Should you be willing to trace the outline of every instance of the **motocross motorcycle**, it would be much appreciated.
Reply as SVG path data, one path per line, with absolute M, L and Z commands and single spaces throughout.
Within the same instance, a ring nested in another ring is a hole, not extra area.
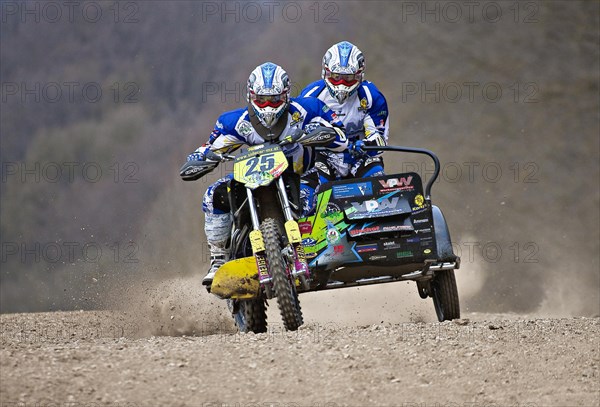
M 187 181 L 197 180 L 214 170 L 220 162 L 232 160 L 234 165 L 233 178 L 228 185 L 228 197 L 234 224 L 229 244 L 231 249 L 232 259 L 217 270 L 210 289 L 212 294 L 227 300 L 238 329 L 243 332 L 267 332 L 266 304 L 269 299 L 276 298 L 284 326 L 288 330 L 295 330 L 304 323 L 298 296 L 298 290 L 310 290 L 310 274 L 297 221 L 302 210 L 300 199 L 300 176 L 292 171 L 293 166 L 284 153 L 284 149 L 296 143 L 311 147 L 328 145 L 335 140 L 337 133 L 331 127 L 313 126 L 306 131 L 297 131 L 280 143 L 274 134 L 266 135 L 264 144 L 252 146 L 243 150 L 236 156 L 208 151 L 204 161 L 189 161 L 180 169 L 180 176 Z

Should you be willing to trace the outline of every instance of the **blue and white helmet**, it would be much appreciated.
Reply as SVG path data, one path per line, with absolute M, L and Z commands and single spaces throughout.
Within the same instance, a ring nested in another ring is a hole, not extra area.
M 287 73 L 279 66 L 271 62 L 267 62 L 260 65 L 252 71 L 248 80 L 247 87 L 247 100 L 262 125 L 268 128 L 272 128 L 280 117 L 287 111 L 289 105 L 290 83 Z
M 364 76 L 365 62 L 362 52 L 355 46 L 349 42 L 343 41 L 334 45 L 328 49 L 323 58 L 322 65 L 322 76 L 331 95 L 341 104 L 350 96 L 354 94 L 362 81 Z

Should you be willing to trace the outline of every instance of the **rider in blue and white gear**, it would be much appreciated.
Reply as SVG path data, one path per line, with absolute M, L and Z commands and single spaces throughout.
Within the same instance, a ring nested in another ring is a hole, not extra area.
M 268 62 L 257 67 L 250 75 L 247 86 L 247 107 L 224 113 L 220 116 L 207 142 L 188 157 L 188 160 L 204 160 L 208 150 L 221 154 L 230 153 L 244 145 L 256 145 L 265 143 L 264 135 L 274 134 L 277 140 L 282 140 L 298 131 L 307 129 L 307 125 L 320 125 L 336 129 L 337 135 L 336 140 L 326 146 L 330 151 L 343 152 L 347 147 L 347 142 L 342 125 L 331 110 L 321 101 L 315 98 L 290 98 L 290 85 L 287 73 L 278 65 Z M 227 183 L 234 177 L 230 174 L 211 185 L 206 191 L 203 201 L 203 210 L 205 214 L 205 231 L 211 254 L 211 263 L 209 271 L 202 283 L 210 288 L 216 270 L 230 258 L 229 240 L 233 222 L 227 194 Z M 293 143 L 282 147 L 293 171 L 301 175 L 311 168 L 314 163 L 313 149 L 305 147 L 298 143 Z M 301 184 L 301 195 L 304 212 L 309 212 L 314 204 L 315 192 L 319 180 Z
M 373 83 L 364 80 L 365 60 L 361 51 L 355 45 L 343 40 L 328 49 L 322 60 L 322 79 L 307 86 L 301 93 L 300 97 L 316 97 L 324 102 L 333 110 L 344 125 L 349 144 L 349 150 L 343 153 L 324 152 L 317 155 L 316 167 L 322 182 L 337 179 L 383 175 L 383 161 L 379 152 L 370 151 L 366 157 L 358 153 L 362 146 L 387 146 L 389 128 L 388 109 L 385 97 Z

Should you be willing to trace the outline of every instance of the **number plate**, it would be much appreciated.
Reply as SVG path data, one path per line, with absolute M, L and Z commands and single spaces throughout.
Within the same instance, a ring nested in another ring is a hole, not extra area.
M 237 157 L 234 162 L 234 179 L 252 189 L 267 185 L 282 174 L 288 166 L 287 158 L 279 146 L 273 145 L 266 147 L 261 145 L 252 147 L 245 153 Z

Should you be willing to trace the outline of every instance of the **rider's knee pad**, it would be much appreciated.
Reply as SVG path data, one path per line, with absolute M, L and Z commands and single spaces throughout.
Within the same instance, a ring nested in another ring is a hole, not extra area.
M 218 180 L 218 181 L 208 187 L 203 198 L 202 208 L 205 213 L 209 213 L 222 214 L 230 212 L 230 208 L 229 199 L 227 191 L 227 185 L 231 178 L 232 177 L 228 176 Z

